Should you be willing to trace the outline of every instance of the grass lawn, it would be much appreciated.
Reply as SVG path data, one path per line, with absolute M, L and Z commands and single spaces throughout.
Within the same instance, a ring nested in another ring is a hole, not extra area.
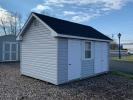
M 110 74 L 112 75 L 116 75 L 125 77 L 129 79 L 133 79 L 133 73 L 126 73 L 115 71 L 111 71 Z
M 112 57 L 112 60 L 116 60 L 123 61 L 133 61 L 133 55 L 130 55 L 126 56 L 122 56 L 122 58 L 120 60 L 118 56 L 116 57 Z

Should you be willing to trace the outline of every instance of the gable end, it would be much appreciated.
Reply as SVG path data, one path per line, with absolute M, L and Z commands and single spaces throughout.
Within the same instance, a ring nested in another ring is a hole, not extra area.
M 23 35 L 32 22 L 34 19 L 35 19 L 42 23 L 42 25 L 45 25 L 43 26 L 50 30 L 51 34 L 51 36 L 57 36 L 57 33 L 44 22 L 33 13 L 31 13 L 31 14 L 27 20 L 25 24 L 20 32 L 17 37 L 17 40 L 22 40 L 23 36 Z

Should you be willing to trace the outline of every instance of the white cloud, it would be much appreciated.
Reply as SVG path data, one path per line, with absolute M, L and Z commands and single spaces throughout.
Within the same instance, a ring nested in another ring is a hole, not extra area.
M 47 10 L 51 13 L 54 13 L 58 18 L 58 16 L 62 16 L 62 18 L 66 18 L 67 20 L 69 17 L 69 20 L 82 23 L 83 22 L 85 22 L 95 17 L 104 15 L 112 10 L 118 10 L 122 8 L 127 2 L 129 2 L 133 1 L 133 0 L 47 0 L 42 4 L 36 6 L 38 7 L 34 8 L 38 12 L 42 12 L 43 10 Z M 51 10 L 52 8 L 53 10 L 53 11 Z
M 92 15 L 89 14 L 79 12 L 81 13 L 74 16 L 73 15 L 71 20 L 74 22 L 80 23 L 88 21 L 93 18 L 97 16 L 101 16 L 97 13 L 98 14 L 90 14 Z
M 120 9 L 123 5 L 125 2 L 130 1 L 132 0 L 48 0 L 43 4 L 51 6 L 52 4 L 52 6 L 57 5 L 55 6 L 60 5 L 68 4 L 77 5 L 83 5 L 98 4 L 102 4 L 103 7 L 106 7 L 112 9 Z
M 15 21 L 15 18 L 13 17 L 10 12 L 9 12 L 1 7 L 0 7 L 0 20 L 2 20 L 6 26 L 9 26 L 9 22 L 11 19 L 12 21 Z M 0 25 L 2 25 L 1 21 L 0 21 Z M 9 19 L 10 19 L 10 20 Z
M 76 13 L 77 12 L 69 11 L 64 11 L 64 13 L 63 11 L 64 15 L 75 15 Z
M 72 21 L 79 23 L 84 22 L 90 20 L 91 16 L 80 16 L 76 15 L 78 16 L 73 16 L 72 19 Z
M 50 10 L 51 9 L 49 6 L 45 6 L 40 4 L 38 5 L 34 8 L 31 10 L 39 13 L 40 13 L 45 10 Z

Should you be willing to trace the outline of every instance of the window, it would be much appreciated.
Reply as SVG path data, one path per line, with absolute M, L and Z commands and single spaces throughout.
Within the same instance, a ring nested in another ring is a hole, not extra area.
M 87 59 L 91 58 L 91 42 L 85 42 L 85 59 Z

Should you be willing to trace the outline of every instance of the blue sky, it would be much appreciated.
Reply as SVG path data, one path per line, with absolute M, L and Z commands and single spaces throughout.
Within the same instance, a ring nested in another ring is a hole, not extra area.
M 0 0 L 0 18 L 3 13 L 4 15 L 3 11 L 1 14 L 2 9 L 4 11 L 12 11 L 21 13 L 23 17 L 23 21 L 25 21 L 31 11 L 36 11 L 34 12 L 42 13 L 42 11 L 44 11 L 50 15 L 56 17 L 63 19 L 80 23 L 88 25 L 93 27 L 97 29 L 103 33 L 111 37 L 113 33 L 115 39 L 117 40 L 117 35 L 119 32 L 122 33 L 122 41 L 125 42 L 133 42 L 133 0 Z

